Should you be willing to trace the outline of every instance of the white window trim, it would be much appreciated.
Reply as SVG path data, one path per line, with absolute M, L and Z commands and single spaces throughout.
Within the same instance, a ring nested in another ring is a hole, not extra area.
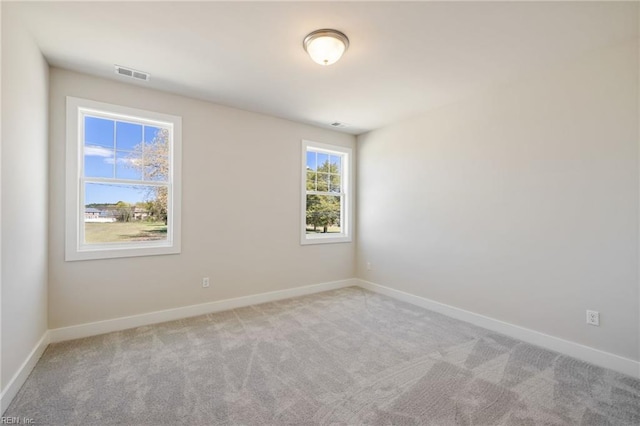
M 66 221 L 65 226 L 65 260 L 70 261 L 160 255 L 181 253 L 181 141 L 182 130 L 181 117 L 73 97 L 66 97 L 66 185 L 65 210 Z M 133 243 L 83 244 L 84 208 L 81 204 L 82 196 L 81 177 L 82 151 L 80 147 L 83 122 L 79 119 L 82 111 L 88 112 L 92 110 L 103 116 L 113 114 L 114 118 L 121 119 L 127 116 L 138 121 L 143 121 L 173 127 L 172 143 L 170 148 L 171 174 L 169 181 L 170 202 L 167 207 L 170 232 L 166 241 L 153 241 Z
M 354 223 L 353 208 L 353 189 L 354 185 L 353 172 L 353 157 L 351 148 L 335 145 L 315 142 L 307 140 L 302 140 L 301 149 L 301 235 L 300 245 L 305 245 L 335 243 L 346 243 L 352 241 L 352 231 Z M 308 148 L 313 148 L 332 154 L 346 155 L 346 161 L 343 162 L 342 167 L 343 198 L 341 208 L 341 220 L 342 232 L 338 234 L 306 234 L 306 198 L 307 194 L 306 181 L 307 172 L 306 167 L 306 157 Z

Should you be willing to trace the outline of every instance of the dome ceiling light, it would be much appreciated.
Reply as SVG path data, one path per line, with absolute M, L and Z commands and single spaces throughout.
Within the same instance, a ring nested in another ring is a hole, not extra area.
M 313 61 L 323 66 L 330 65 L 338 61 L 349 46 L 349 40 L 346 35 L 339 31 L 331 29 L 319 29 L 308 34 L 303 41 L 303 46 L 305 50 L 309 55 Z

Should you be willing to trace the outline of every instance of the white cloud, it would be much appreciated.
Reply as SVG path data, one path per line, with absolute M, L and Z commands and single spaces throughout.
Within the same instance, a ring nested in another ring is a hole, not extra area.
M 133 166 L 137 165 L 140 161 L 140 159 L 136 158 L 124 157 L 126 158 L 118 158 L 117 160 L 118 164 L 121 164 Z
M 90 156 L 101 157 L 104 159 L 102 163 L 112 165 L 117 161 L 114 158 L 114 150 L 107 148 L 93 145 L 85 146 L 84 151 L 85 156 Z M 128 157 L 118 157 L 117 162 L 119 165 L 134 166 L 140 162 L 140 158 Z
M 85 156 L 97 156 L 107 158 L 113 158 L 113 151 L 114 150 L 98 146 L 91 145 L 84 147 L 84 152 Z
M 130 158 L 127 157 L 123 158 L 118 158 L 116 162 L 120 165 L 130 166 L 134 166 L 138 164 L 141 160 L 137 158 Z M 103 163 L 113 165 L 116 160 L 115 161 L 113 157 L 109 158 L 105 158 Z

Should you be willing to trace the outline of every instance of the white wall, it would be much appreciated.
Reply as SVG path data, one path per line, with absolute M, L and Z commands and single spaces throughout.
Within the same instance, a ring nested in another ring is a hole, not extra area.
M 47 181 L 48 163 L 48 66 L 35 43 L 24 31 L 11 8 L 5 2 L 2 6 L 2 101 L 1 216 L 1 301 L 2 305 L 1 314 L 1 386 L 3 391 L 47 331 L 47 243 L 48 191 Z
M 639 212 L 638 133 L 638 40 L 628 43 L 595 52 L 554 69 L 542 72 L 468 100 L 358 137 L 358 276 L 366 280 L 635 360 L 639 360 L 638 229 Z M 585 309 L 599 310 L 601 314 L 601 327 L 585 325 Z M 373 265 L 370 271 L 365 268 L 367 260 Z
M 355 277 L 355 243 L 300 246 L 300 141 L 304 139 L 356 148 L 353 136 L 187 98 L 53 68 L 50 75 L 50 248 L 49 328 L 56 328 L 230 298 Z M 71 262 L 64 262 L 64 234 L 65 96 L 73 96 L 176 115 L 183 117 L 183 174 L 182 253 L 177 255 Z M 211 288 L 203 289 L 199 281 L 205 276 L 211 277 Z

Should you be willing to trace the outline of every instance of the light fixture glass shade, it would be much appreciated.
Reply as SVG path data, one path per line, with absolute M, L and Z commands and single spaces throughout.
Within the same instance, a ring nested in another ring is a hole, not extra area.
M 345 34 L 338 31 L 329 29 L 322 29 L 310 33 L 304 40 L 303 44 L 305 49 L 313 61 L 321 65 L 330 65 L 338 61 L 349 46 L 349 41 Z

